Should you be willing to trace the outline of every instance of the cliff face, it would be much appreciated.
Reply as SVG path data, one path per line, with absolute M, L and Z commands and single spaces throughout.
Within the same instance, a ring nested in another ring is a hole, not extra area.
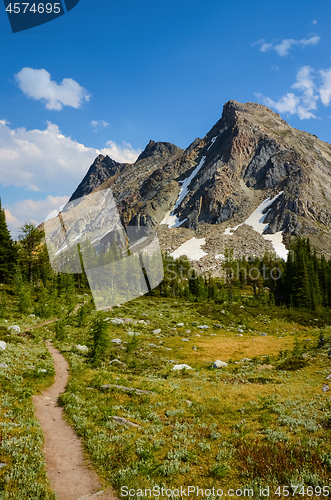
M 150 142 L 135 164 L 119 164 L 107 157 L 98 157 L 72 197 L 77 197 L 97 189 L 112 188 L 124 225 L 138 225 L 144 222 L 157 227 L 169 237 L 161 236 L 165 249 L 171 250 L 183 240 L 181 236 L 187 229 L 187 235 L 198 234 L 202 236 L 209 232 L 223 234 L 225 228 L 243 223 L 267 197 L 276 198 L 266 211 L 264 235 L 282 231 L 283 241 L 286 245 L 291 237 L 299 235 L 309 235 L 313 243 L 322 252 L 331 253 L 331 146 L 308 133 L 291 128 L 280 116 L 264 106 L 253 103 L 241 104 L 235 101 L 228 101 L 224 106 L 222 117 L 203 139 L 197 139 L 184 151 L 171 144 Z

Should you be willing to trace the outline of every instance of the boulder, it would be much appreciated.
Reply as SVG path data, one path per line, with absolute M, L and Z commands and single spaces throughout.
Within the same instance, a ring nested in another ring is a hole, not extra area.
M 122 340 L 120 339 L 113 339 L 110 341 L 114 344 L 119 345 L 122 343 Z
M 198 328 L 201 329 L 207 329 L 210 327 L 207 325 L 199 325 Z
M 240 328 L 239 327 L 237 331 L 240 333 L 244 333 L 244 331 Z
M 175 366 L 171 369 L 174 370 L 181 370 L 185 369 L 192 370 L 192 368 L 186 364 L 181 364 L 177 365 L 173 365 Z
M 111 323 L 116 325 L 120 325 L 125 323 L 124 319 L 120 318 L 114 318 L 110 319 Z
M 12 325 L 11 327 L 10 325 L 8 329 L 11 330 L 16 333 L 20 333 L 21 331 L 20 327 L 17 325 Z
M 330 389 L 328 385 L 324 384 L 323 383 L 322 391 L 324 392 L 328 392 Z
M 156 335 L 161 333 L 161 329 L 155 329 L 155 331 L 154 329 L 152 333 Z
M 78 344 L 76 347 L 76 349 L 80 351 L 81 352 L 88 352 L 88 347 L 86 345 L 82 345 Z
M 123 417 L 113 416 L 113 420 L 121 425 L 128 426 L 139 427 L 137 428 L 141 427 L 140 425 L 135 423 L 131 422 Z
M 0 341 L 0 350 L 4 351 L 5 350 L 7 346 L 6 342 L 2 341 Z
M 178 328 L 179 327 L 183 327 L 184 325 L 184 323 L 177 323 Z
M 213 368 L 219 369 L 218 368 L 229 366 L 228 365 L 226 362 L 220 360 L 216 360 L 213 365 Z
M 137 394 L 148 394 L 155 395 L 155 393 L 151 391 L 139 389 L 131 387 L 127 387 L 118 385 L 110 384 L 106 384 L 101 386 L 101 389 L 106 390 L 114 388 L 121 390 L 122 390 L 125 392 L 134 392 Z

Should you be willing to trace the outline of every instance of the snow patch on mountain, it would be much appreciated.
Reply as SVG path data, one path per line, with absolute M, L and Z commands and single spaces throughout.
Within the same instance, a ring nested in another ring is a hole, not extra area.
M 192 181 L 196 176 L 202 167 L 204 163 L 206 157 L 204 155 L 198 164 L 193 171 L 189 177 L 182 181 L 179 181 L 182 185 L 179 195 L 174 208 L 171 212 L 167 213 L 164 218 L 161 222 L 161 224 L 166 224 L 169 228 L 174 227 L 178 227 L 188 219 L 186 219 L 180 222 L 175 212 L 181 203 L 185 198 L 189 192 L 189 186 Z
M 170 254 L 175 260 L 181 256 L 186 255 L 190 261 L 200 260 L 200 259 L 208 254 L 201 249 L 201 246 L 205 244 L 206 240 L 205 238 L 197 239 L 194 237 L 184 243 L 178 248 Z
M 253 213 L 249 216 L 247 220 L 233 228 L 227 228 L 224 233 L 224 235 L 231 235 L 241 226 L 245 224 L 250 226 L 267 240 L 272 242 L 275 252 L 277 256 L 286 260 L 288 253 L 288 251 L 282 241 L 282 230 L 274 234 L 264 234 L 265 230 L 268 228 L 269 224 L 264 222 L 270 210 L 270 206 L 282 195 L 283 195 L 284 191 L 280 191 L 273 199 L 268 198 L 261 203 Z

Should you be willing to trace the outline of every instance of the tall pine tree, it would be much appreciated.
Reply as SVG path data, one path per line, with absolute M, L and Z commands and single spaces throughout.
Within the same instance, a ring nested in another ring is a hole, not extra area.
M 0 282 L 8 282 L 9 279 L 13 277 L 16 263 L 17 256 L 16 247 L 12 239 L 7 225 L 5 213 L 2 207 L 0 198 Z

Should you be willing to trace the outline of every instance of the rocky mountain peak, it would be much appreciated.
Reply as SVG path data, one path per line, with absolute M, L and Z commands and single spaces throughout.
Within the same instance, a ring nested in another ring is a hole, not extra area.
M 150 140 L 142 153 L 138 156 L 137 162 L 144 159 L 155 157 L 161 157 L 172 156 L 177 153 L 181 151 L 178 147 L 168 142 L 157 142 Z

